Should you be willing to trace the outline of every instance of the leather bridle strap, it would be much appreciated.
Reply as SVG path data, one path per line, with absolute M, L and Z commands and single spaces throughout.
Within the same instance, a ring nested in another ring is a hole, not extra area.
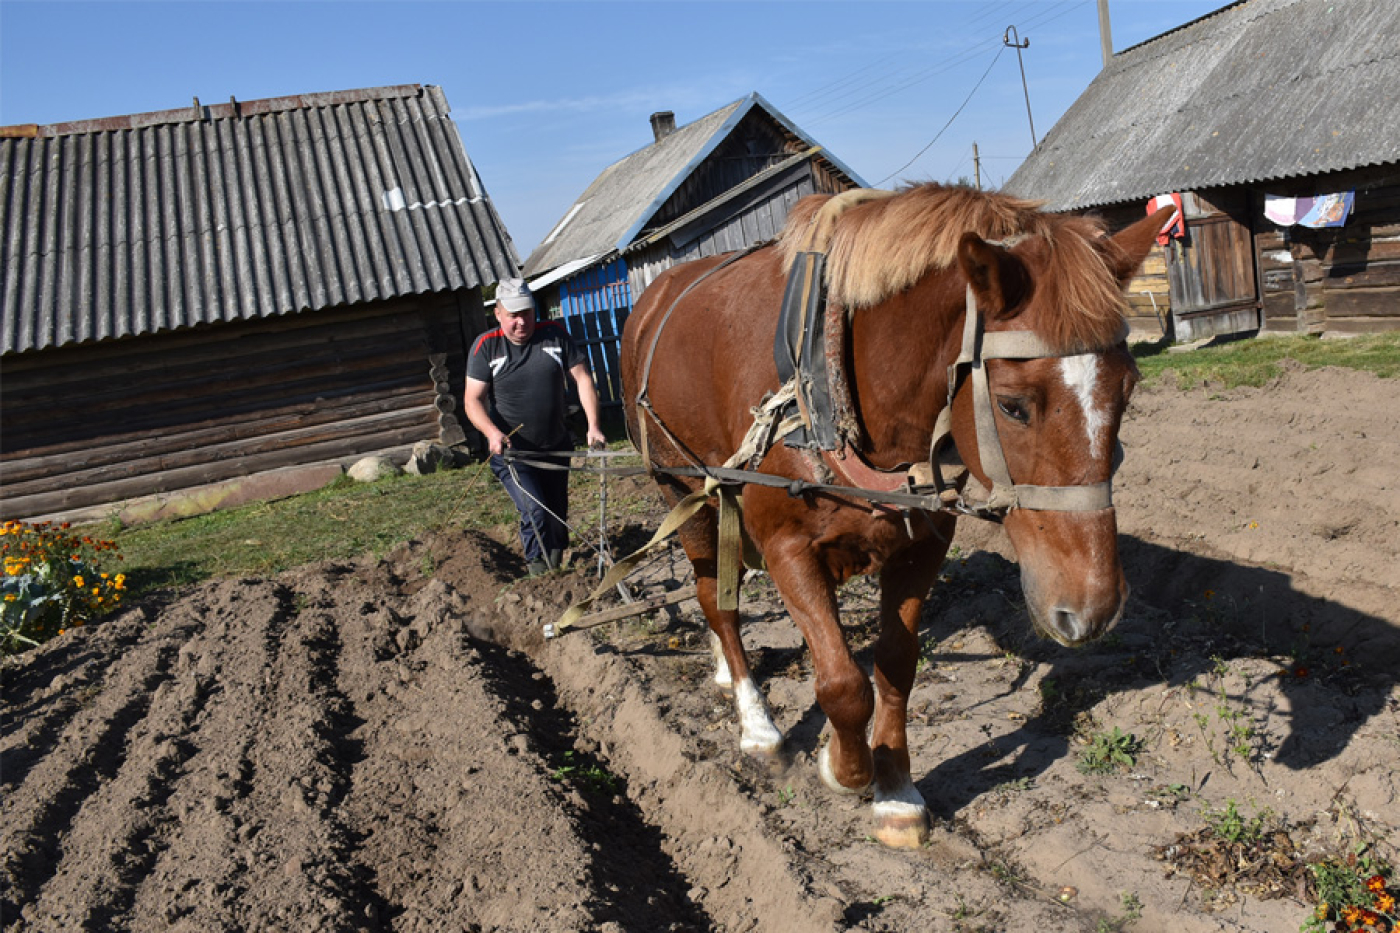
M 965 510 L 987 517 L 1016 508 L 1046 511 L 1092 511 L 1112 508 L 1111 480 L 1092 484 L 1065 486 L 1043 486 L 1014 483 L 1005 460 L 997 428 L 985 362 L 992 359 L 1023 360 L 1077 356 L 1057 351 L 1031 331 L 1008 331 L 987 333 L 972 290 L 969 285 L 966 300 L 967 307 L 961 351 L 956 361 L 948 369 L 948 402 L 937 419 L 931 446 L 930 461 L 936 464 L 944 448 L 952 444 L 952 404 L 964 378 L 970 374 L 979 458 L 992 487 L 986 502 L 974 505 L 963 502 Z M 935 484 L 941 492 L 950 486 L 939 470 L 934 469 Z M 1121 459 L 1121 448 L 1115 450 L 1114 469 Z M 1126 322 L 1115 342 L 1126 338 Z

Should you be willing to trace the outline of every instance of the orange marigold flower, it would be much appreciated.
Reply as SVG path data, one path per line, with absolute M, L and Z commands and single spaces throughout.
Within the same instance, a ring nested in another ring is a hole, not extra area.
M 1381 893 L 1376 896 L 1375 904 L 1376 908 L 1384 913 L 1389 913 L 1393 912 L 1396 902 L 1394 897 L 1387 893 Z
M 1383 875 L 1377 874 L 1366 880 L 1365 885 L 1368 891 L 1375 893 L 1381 893 L 1385 891 L 1386 884 Z
M 74 585 L 80 588 L 85 586 L 85 582 L 84 578 L 80 575 L 75 575 L 73 578 Z

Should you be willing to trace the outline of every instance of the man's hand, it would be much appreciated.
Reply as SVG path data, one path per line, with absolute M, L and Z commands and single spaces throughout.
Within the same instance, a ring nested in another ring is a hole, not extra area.
M 499 456 L 503 451 L 511 446 L 509 436 L 496 430 L 492 436 L 488 438 L 488 446 L 491 454 Z
M 606 446 L 606 438 L 601 430 L 595 427 L 590 427 L 587 432 L 586 437 L 589 449 L 594 450 L 603 450 Z

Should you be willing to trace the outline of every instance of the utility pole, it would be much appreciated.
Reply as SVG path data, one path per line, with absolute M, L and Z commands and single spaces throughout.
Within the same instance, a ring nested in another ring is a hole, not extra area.
M 1108 0 L 1098 0 L 1098 14 L 1103 64 L 1105 68 L 1110 64 L 1113 54 L 1109 13 L 1108 6 Z
M 1021 51 L 1029 47 L 1029 39 L 1021 40 L 1015 26 L 1008 26 L 1003 38 L 1004 46 L 1016 49 L 1022 79 L 1033 146 L 1031 147 L 1033 152 L 1039 148 L 1033 122 Z M 1017 42 L 1013 42 L 1010 37 L 1016 35 Z
M 973 157 L 974 167 L 975 185 L 978 191 L 982 189 L 980 169 L 980 162 L 978 145 L 975 141 L 973 144 Z

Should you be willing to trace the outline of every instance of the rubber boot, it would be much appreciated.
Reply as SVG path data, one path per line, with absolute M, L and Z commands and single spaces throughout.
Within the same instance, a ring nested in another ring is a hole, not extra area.
M 527 564 L 527 574 L 532 577 L 540 575 L 546 572 L 549 568 L 544 559 L 536 558 L 538 559 L 530 560 Z
M 549 566 L 554 569 L 563 569 L 563 549 L 552 549 L 547 552 Z

